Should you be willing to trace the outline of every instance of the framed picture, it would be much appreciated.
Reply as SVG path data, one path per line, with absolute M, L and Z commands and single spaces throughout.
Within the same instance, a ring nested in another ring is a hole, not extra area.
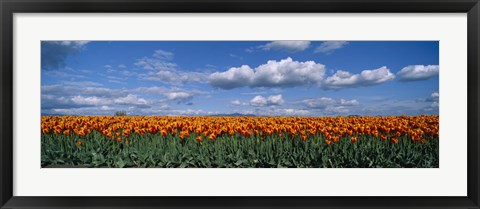
M 166 1 L 39 1 L 2 1 L 1 66 L 1 129 L 0 200 L 2 208 L 212 208 L 372 208 L 479 208 L 478 151 L 479 11 L 478 0 L 456 1 L 309 1 Z

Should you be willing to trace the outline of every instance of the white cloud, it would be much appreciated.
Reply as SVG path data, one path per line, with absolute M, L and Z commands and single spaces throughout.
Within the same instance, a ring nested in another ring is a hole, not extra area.
M 262 96 L 258 95 L 259 96 L 255 96 L 250 102 L 251 105 L 254 106 L 263 106 L 267 105 L 267 99 Z
M 164 59 L 158 59 L 154 58 L 144 57 L 145 58 L 138 59 L 137 62 L 134 63 L 134 65 L 147 70 L 158 70 L 171 71 L 175 71 L 177 68 L 177 64 L 163 60 Z
M 430 97 L 430 101 L 437 101 L 438 103 L 439 99 L 439 93 L 437 92 L 433 92 Z
M 340 105 L 347 106 L 355 106 L 359 104 L 359 103 L 356 99 L 350 100 L 340 99 L 339 102 Z
M 158 94 L 163 95 L 166 99 L 177 102 L 177 104 L 183 103 L 186 104 L 192 104 L 191 101 L 195 95 L 208 94 L 208 92 L 206 92 L 195 90 L 187 90 L 175 87 L 170 89 L 162 87 L 158 87 L 154 86 L 156 87 L 142 87 L 134 89 L 131 90 L 134 92 L 144 93 L 151 94 Z
M 61 96 L 42 94 L 41 107 L 42 114 L 55 114 L 78 115 L 112 115 L 115 110 L 124 110 L 128 108 L 132 108 L 136 111 L 139 109 L 150 108 L 148 101 L 135 95 L 129 95 L 121 97 L 113 97 L 112 95 L 100 96 L 86 96 L 82 95 L 68 96 L 70 95 Z M 81 93 L 79 90 L 77 93 Z
M 89 97 L 80 96 L 80 95 L 72 97 L 71 100 L 74 104 L 80 105 L 95 106 L 101 106 L 110 104 L 129 105 L 147 105 L 148 103 L 145 99 L 141 98 L 139 98 L 135 95 L 131 94 L 128 95 L 124 97 L 114 98 L 109 98 L 93 96 Z
M 310 61 L 302 62 L 294 61 L 289 56 L 287 59 L 279 60 L 281 61 L 270 60 L 265 64 L 259 66 L 254 69 L 250 68 L 248 65 L 244 65 L 238 68 L 230 68 L 229 70 L 222 72 L 216 72 L 211 74 L 207 79 L 212 86 L 224 89 L 230 89 L 247 86 L 250 87 L 290 87 L 317 84 L 322 80 L 325 73 L 325 66 L 314 62 L 315 61 Z
M 173 57 L 173 53 L 166 51 L 160 50 L 156 50 L 152 55 L 151 57 L 144 57 L 142 58 L 137 60 L 134 64 L 134 65 L 142 68 L 148 70 L 176 70 L 177 66 L 178 65 L 169 61 L 174 58 Z
M 104 67 L 108 73 L 113 73 L 117 71 L 110 65 L 104 65 Z
M 310 46 L 310 41 L 274 41 L 258 47 L 259 48 L 266 51 L 272 50 L 276 50 L 290 52 L 292 53 L 302 51 L 306 49 Z
M 122 75 L 126 77 L 130 77 L 136 75 L 136 73 L 131 71 L 125 70 L 124 69 L 121 73 Z
M 240 100 L 236 99 L 237 100 L 233 100 L 229 103 L 232 105 L 237 106 L 241 105 L 241 104 Z
M 323 109 L 327 107 L 329 105 L 335 104 L 336 102 L 334 99 L 326 97 L 320 97 L 322 98 L 308 99 L 302 100 L 301 102 L 309 108 L 318 109 Z
M 70 73 L 64 72 L 66 71 L 56 70 L 48 70 L 44 72 L 45 74 L 51 77 L 60 77 L 72 79 L 73 78 L 79 78 L 83 79 L 88 78 L 84 75 Z
M 161 71 L 153 72 L 149 72 L 147 77 L 144 77 L 145 80 L 157 80 L 161 81 L 166 82 L 178 81 L 179 75 L 175 72 L 174 71 L 160 70 Z
M 141 98 L 138 98 L 136 95 L 130 94 L 125 97 L 123 97 L 117 98 L 113 100 L 115 104 L 130 105 L 145 105 L 148 103 L 145 99 Z
M 82 49 L 86 46 L 85 45 L 89 43 L 91 41 L 49 41 L 49 43 L 55 44 L 67 47 L 78 49 Z
M 411 65 L 406 67 L 405 67 L 398 72 L 397 75 L 401 81 L 410 81 L 425 80 L 433 77 L 438 75 L 439 73 L 439 66 L 437 65 L 426 65 L 428 66 L 422 65 Z
M 264 96 L 257 95 L 251 100 L 250 101 L 250 105 L 255 106 L 276 106 L 283 105 L 284 103 L 284 99 L 283 101 L 282 95 L 272 95 L 267 98 L 263 97 Z
M 274 109 L 272 115 L 309 115 L 311 111 L 299 109 L 287 108 L 285 109 Z
M 147 73 L 139 74 L 139 78 L 145 80 L 161 81 L 161 82 L 179 85 L 188 82 L 207 82 L 207 73 L 187 71 L 183 71 L 178 68 L 177 64 L 169 61 L 173 59 L 173 53 L 161 50 L 156 50 L 154 54 L 150 57 L 145 57 L 137 60 L 134 65 L 148 71 Z M 128 73 L 131 75 L 133 73 Z
M 323 53 L 328 54 L 332 53 L 337 49 L 339 49 L 343 47 L 349 43 L 346 41 L 327 41 L 325 42 L 324 42 L 319 46 L 316 48 L 314 52 L 317 53 Z
M 358 74 L 352 74 L 349 72 L 339 70 L 333 75 L 325 79 L 322 85 L 324 89 L 330 89 L 353 88 L 363 86 L 368 86 L 383 83 L 387 81 L 391 80 L 395 78 L 395 76 L 387 67 L 383 66 L 383 67 L 377 69 L 371 70 L 365 70 Z
M 344 106 L 329 106 L 325 109 L 326 111 L 327 112 L 337 114 L 344 114 L 349 112 L 350 110 Z
M 75 96 L 71 99 L 75 104 L 86 105 L 91 105 L 95 106 L 107 104 L 111 103 L 111 101 L 110 99 L 93 96 L 91 97 Z
M 189 93 L 185 92 L 167 92 L 163 94 L 167 99 L 172 100 L 178 100 L 191 99 L 193 95 Z
M 104 111 L 113 110 L 113 108 L 108 107 L 110 106 L 105 105 L 103 106 L 101 106 L 100 109 Z
M 169 110 L 167 114 L 168 115 L 174 116 L 179 115 L 206 115 L 206 112 L 200 109 L 186 109 L 184 110 Z
M 342 99 L 336 100 L 332 98 L 326 97 L 319 97 L 321 98 L 305 99 L 300 101 L 300 103 L 307 107 L 308 109 L 317 110 L 315 111 L 322 110 L 328 114 L 341 114 L 346 113 L 350 111 L 347 107 L 349 106 L 351 107 L 356 106 L 360 104 L 356 99 L 348 100 Z
M 243 58 L 244 57 L 234 54 L 229 54 L 230 57 L 235 58 L 242 60 Z
M 90 86 L 103 86 L 103 84 L 95 82 L 87 81 L 75 82 L 71 81 L 67 81 L 65 82 L 64 83 L 64 84 L 72 86 L 83 86 L 81 87 Z
M 342 99 L 336 100 L 332 98 L 326 97 L 320 97 L 322 98 L 307 99 L 299 101 L 305 106 L 312 111 L 316 112 L 316 114 L 321 114 L 332 115 L 345 114 L 350 112 L 351 110 L 347 107 L 351 107 L 359 105 L 360 103 L 356 100 L 355 99 L 349 100 Z
M 284 104 L 284 100 L 282 99 L 282 95 L 272 95 L 267 98 L 267 102 L 272 105 L 282 105 Z
M 173 59 L 174 54 L 171 52 L 166 51 L 162 50 L 156 50 L 152 56 L 159 59 L 165 60 L 169 60 Z
M 231 68 L 228 70 L 224 72 L 216 72 L 210 75 L 208 78 L 210 84 L 216 87 L 219 87 L 225 89 L 231 89 L 248 85 L 251 83 L 255 74 L 254 70 L 252 69 L 247 65 L 244 65 L 238 68 Z
M 91 87 L 70 86 L 56 85 L 44 85 L 42 88 L 42 98 L 41 102 L 42 114 L 60 114 L 53 109 L 62 110 L 72 109 L 72 112 L 67 112 L 64 114 L 71 114 L 82 113 L 86 115 L 98 114 L 103 115 L 111 115 L 110 113 L 115 110 L 124 110 L 128 107 L 132 107 L 137 110 L 138 109 L 150 108 L 152 105 L 159 106 L 163 105 L 162 101 L 142 98 L 134 93 L 142 93 L 131 89 L 115 89 Z M 109 110 L 102 106 L 108 106 Z
M 431 96 L 425 99 L 420 99 L 420 101 L 423 101 L 430 102 L 429 108 L 431 109 L 429 110 L 438 110 L 439 104 L 439 94 L 438 92 L 434 92 L 430 95 Z

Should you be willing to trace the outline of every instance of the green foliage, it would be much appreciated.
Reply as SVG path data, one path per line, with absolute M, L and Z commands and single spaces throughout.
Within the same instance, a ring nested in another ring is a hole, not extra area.
M 299 135 L 291 139 L 283 133 L 283 137 L 275 136 L 262 137 L 256 136 L 246 138 L 238 134 L 231 136 L 221 136 L 214 140 L 203 138 L 203 143 L 196 142 L 194 134 L 182 140 L 177 137 L 168 135 L 164 137 L 159 134 L 147 134 L 143 135 L 133 134 L 128 137 L 129 144 L 124 139 L 121 143 L 108 138 L 95 131 L 81 138 L 73 134 L 68 136 L 50 134 L 41 136 L 41 167 L 138 167 L 193 168 L 279 168 L 283 167 L 298 168 L 386 168 L 409 167 L 439 167 L 439 138 L 427 139 L 425 143 L 413 142 L 408 136 L 400 137 L 398 144 L 393 144 L 388 140 L 384 141 L 370 136 L 359 137 L 356 143 L 351 142 L 347 137 L 341 138 L 339 142 L 327 145 L 323 137 L 319 135 L 311 137 L 306 141 L 302 141 Z

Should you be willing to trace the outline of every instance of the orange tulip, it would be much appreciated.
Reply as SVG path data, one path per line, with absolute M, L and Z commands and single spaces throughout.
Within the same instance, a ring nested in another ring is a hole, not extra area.
M 351 142 L 353 142 L 353 143 L 357 142 L 357 137 L 353 136 L 351 138 Z

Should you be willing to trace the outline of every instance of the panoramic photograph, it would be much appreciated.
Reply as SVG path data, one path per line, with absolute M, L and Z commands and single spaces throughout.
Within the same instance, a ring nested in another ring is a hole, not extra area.
M 50 40 L 41 42 L 41 168 L 439 168 L 439 41 L 317 41 L 303 40 L 261 41 L 111 41 Z

